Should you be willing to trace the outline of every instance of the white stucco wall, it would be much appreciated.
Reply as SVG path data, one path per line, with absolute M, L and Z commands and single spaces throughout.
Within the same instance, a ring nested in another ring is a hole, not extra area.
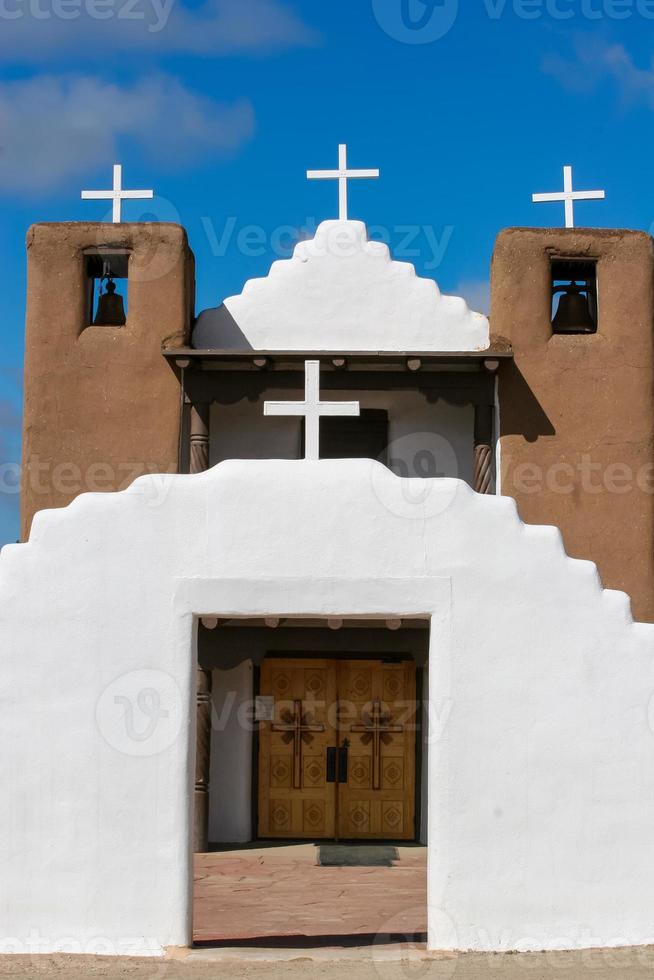
M 319 226 L 314 238 L 298 244 L 291 259 L 274 262 L 267 277 L 248 281 L 241 294 L 225 299 L 223 308 L 204 311 L 198 319 L 193 338 L 195 348 L 251 348 L 257 350 L 338 351 L 470 351 L 487 349 L 490 343 L 488 318 L 470 311 L 463 298 L 443 295 L 435 281 L 418 277 L 412 264 L 392 261 L 387 245 L 368 241 L 365 224 L 355 221 L 326 221 Z
M 430 738 L 429 683 L 429 668 L 427 664 L 422 670 L 422 694 L 423 700 L 422 705 L 421 724 L 422 728 L 421 735 L 421 763 L 419 776 L 421 789 L 420 806 L 420 820 L 419 835 L 420 843 L 428 844 L 428 805 L 429 783 L 429 742 Z
M 430 403 L 420 391 L 390 391 L 381 392 L 330 391 L 329 400 L 359 400 L 362 409 L 385 409 L 389 415 L 389 444 L 388 459 L 398 476 L 425 476 L 434 475 L 462 479 L 471 484 L 473 480 L 474 460 L 474 409 L 472 405 L 456 406 L 442 400 Z M 288 400 L 288 391 L 272 388 L 258 401 L 243 400 L 229 405 L 213 404 L 211 411 L 211 465 L 230 459 L 296 459 L 300 456 L 301 438 L 301 419 L 263 416 L 263 400 Z
M 654 678 L 654 626 L 633 625 L 626 596 L 602 590 L 594 565 L 567 558 L 556 529 L 523 526 L 510 499 L 476 495 L 461 481 L 401 481 L 377 463 L 356 461 L 228 462 L 202 475 L 139 479 L 126 493 L 84 495 L 66 509 L 37 515 L 29 544 L 4 548 L 0 557 L 0 949 L 90 949 L 102 939 L 104 951 L 154 953 L 189 941 L 191 932 L 191 821 L 196 615 L 430 615 L 430 700 L 443 724 L 429 746 L 429 930 L 431 947 L 465 949 L 580 947 L 652 942 L 651 909 L 654 905 L 654 740 L 649 721 Z
M 252 768 L 253 734 L 252 706 L 253 700 L 253 666 L 251 661 L 245 661 L 232 669 L 212 671 L 213 684 L 209 824 L 209 839 L 211 843 L 241 843 L 250 841 L 252 836 Z

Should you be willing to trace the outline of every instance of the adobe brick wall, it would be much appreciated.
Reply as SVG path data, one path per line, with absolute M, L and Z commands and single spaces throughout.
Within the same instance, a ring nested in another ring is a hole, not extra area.
M 28 283 L 27 294 L 21 534 L 26 539 L 36 510 L 67 505 L 81 490 L 119 490 L 141 473 L 177 471 L 180 401 L 179 384 L 161 354 L 162 348 L 182 345 L 188 341 L 194 302 L 194 260 L 184 229 L 174 224 L 109 224 L 85 223 L 34 224 L 27 234 Z M 128 323 L 120 328 L 87 326 L 84 252 L 102 246 L 130 250 Z
M 578 229 L 510 229 L 501 232 L 496 243 L 492 266 L 491 332 L 509 339 L 515 351 L 515 365 L 500 371 L 501 491 L 516 498 L 522 518 L 529 523 L 553 523 L 561 528 L 568 554 L 597 562 L 605 586 L 630 593 L 636 618 L 654 622 L 654 243 L 649 235 L 640 232 Z M 598 261 L 599 327 L 597 335 L 552 336 L 550 312 L 550 260 L 558 256 L 595 257 Z

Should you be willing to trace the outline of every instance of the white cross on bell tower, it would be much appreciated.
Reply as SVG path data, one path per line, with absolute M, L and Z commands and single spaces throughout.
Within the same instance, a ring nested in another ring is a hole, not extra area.
M 349 170 L 347 164 L 347 145 L 341 144 L 339 148 L 339 165 L 338 170 L 311 170 L 306 172 L 308 180 L 321 179 L 337 179 L 339 183 L 339 221 L 348 221 L 348 180 L 360 178 L 377 178 L 381 175 L 379 169 L 355 170 Z
M 113 167 L 113 189 L 104 191 L 98 191 L 86 190 L 81 192 L 81 198 L 87 200 L 109 200 L 113 201 L 112 216 L 113 223 L 121 223 L 122 201 L 126 199 L 151 199 L 155 196 L 153 190 L 122 190 L 122 165 L 116 163 Z
M 320 420 L 322 416 L 336 417 L 341 416 L 360 416 L 360 402 L 320 402 L 320 361 L 308 359 L 305 363 L 305 401 L 289 402 L 268 401 L 264 403 L 264 416 L 299 416 L 305 418 L 305 460 L 318 460 L 320 451 L 319 432 Z
M 565 202 L 565 228 L 575 228 L 574 211 L 574 202 L 584 200 L 604 200 L 606 196 L 605 191 L 573 191 L 573 171 L 571 166 L 564 166 L 564 191 L 557 193 L 536 194 L 532 195 L 533 203 Z

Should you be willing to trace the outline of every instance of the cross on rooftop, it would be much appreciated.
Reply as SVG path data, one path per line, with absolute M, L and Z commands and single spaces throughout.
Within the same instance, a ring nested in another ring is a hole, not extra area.
M 321 179 L 337 179 L 339 183 L 339 220 L 348 221 L 348 180 L 360 178 L 377 178 L 381 175 L 379 169 L 355 170 L 348 170 L 347 163 L 347 145 L 341 144 L 339 148 L 339 163 L 338 170 L 311 170 L 306 172 L 308 180 Z
M 564 166 L 564 191 L 558 193 L 534 194 L 532 198 L 534 203 L 565 202 L 565 214 L 566 228 L 575 228 L 574 213 L 574 202 L 584 200 L 604 200 L 606 196 L 605 191 L 573 191 L 573 172 L 571 166 Z
M 283 402 L 268 401 L 264 403 L 264 416 L 299 416 L 305 418 L 305 459 L 312 460 L 319 460 L 319 429 L 321 416 L 360 416 L 360 402 L 320 402 L 320 361 L 308 359 L 305 363 L 305 400 L 296 402 Z
M 113 204 L 112 219 L 113 223 L 121 223 L 122 200 L 127 199 L 151 199 L 155 196 L 153 190 L 122 190 L 122 165 L 116 163 L 113 167 L 113 189 L 104 191 L 98 191 L 86 190 L 81 192 L 81 198 L 88 200 L 112 200 Z

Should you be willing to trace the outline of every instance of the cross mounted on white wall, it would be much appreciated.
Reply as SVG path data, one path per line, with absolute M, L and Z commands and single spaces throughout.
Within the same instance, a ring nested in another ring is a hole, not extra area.
M 571 166 L 564 166 L 564 192 L 540 194 L 534 194 L 532 197 L 533 203 L 565 202 L 565 228 L 575 228 L 574 211 L 574 202 L 585 200 L 603 200 L 607 197 L 604 190 L 592 191 L 573 191 L 573 170 Z
M 113 189 L 104 191 L 82 190 L 81 198 L 87 200 L 109 200 L 113 201 L 112 218 L 113 223 L 120 223 L 122 219 L 122 201 L 126 199 L 152 199 L 154 195 L 154 190 L 122 190 L 122 165 L 116 163 L 113 167 Z
M 339 221 L 348 221 L 348 180 L 360 178 L 377 178 L 381 175 L 379 169 L 349 170 L 347 164 L 347 145 L 342 143 L 339 147 L 339 164 L 337 170 L 307 170 L 307 176 L 309 180 L 337 179 L 339 183 Z
M 320 457 L 320 418 L 324 416 L 334 417 L 345 416 L 360 416 L 360 402 L 321 402 L 320 397 L 320 361 L 308 359 L 305 363 L 305 400 L 296 402 L 268 401 L 264 403 L 264 416 L 284 416 L 305 417 L 305 459 L 317 461 Z

